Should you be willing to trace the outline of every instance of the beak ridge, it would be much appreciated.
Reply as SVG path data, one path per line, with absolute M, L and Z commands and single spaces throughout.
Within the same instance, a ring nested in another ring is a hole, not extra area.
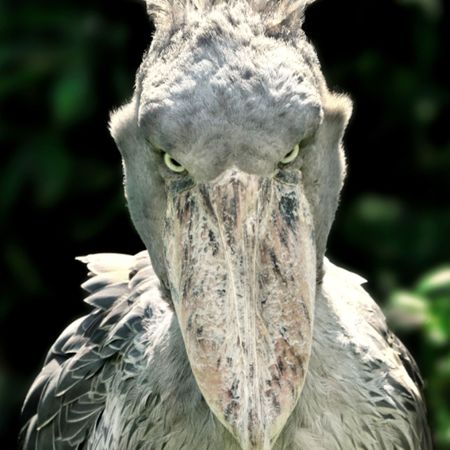
M 312 219 L 298 183 L 286 183 L 277 179 L 247 174 L 232 168 L 217 179 L 170 196 L 166 225 L 165 253 L 174 304 L 191 366 L 200 390 L 214 414 L 236 438 L 244 450 L 270 450 L 296 404 L 302 389 L 309 360 L 312 338 L 313 301 L 315 294 L 315 249 L 312 238 Z

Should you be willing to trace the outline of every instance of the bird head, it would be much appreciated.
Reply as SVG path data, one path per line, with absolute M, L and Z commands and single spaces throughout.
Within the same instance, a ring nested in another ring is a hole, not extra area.
M 123 157 L 126 194 L 132 219 L 149 252 L 155 270 L 167 292 L 176 315 L 196 382 L 212 412 L 237 440 L 244 450 L 270 450 L 299 400 L 306 377 L 311 351 L 316 292 L 322 277 L 322 260 L 344 177 L 345 167 L 341 139 L 351 111 L 350 99 L 328 91 L 314 50 L 301 29 L 306 1 L 264 1 L 162 0 L 147 2 L 147 7 L 157 30 L 137 74 L 135 92 L 130 102 L 112 114 L 110 129 Z

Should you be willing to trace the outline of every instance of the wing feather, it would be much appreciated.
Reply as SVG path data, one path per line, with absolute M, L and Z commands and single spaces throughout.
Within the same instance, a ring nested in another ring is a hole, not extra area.
M 142 252 L 134 256 L 115 254 L 98 254 L 77 258 L 87 265 L 90 277 L 82 286 L 89 294 L 85 301 L 95 309 L 91 313 L 75 321 L 67 327 L 52 346 L 45 360 L 43 368 L 31 387 L 24 403 L 22 414 L 25 424 L 20 434 L 23 450 L 64 450 L 81 448 L 103 411 L 107 392 L 107 382 L 115 374 L 117 362 L 122 350 L 129 347 L 131 353 L 140 353 L 139 349 L 132 349 L 134 338 L 144 331 L 142 321 L 152 316 L 152 309 L 143 301 L 141 305 L 142 293 L 147 289 L 157 289 L 157 279 L 153 272 L 147 253 Z M 124 364 L 122 370 L 130 377 L 134 375 L 133 367 Z
M 356 358 L 364 358 L 366 367 L 365 376 L 366 386 L 374 384 L 382 389 L 372 389 L 369 393 L 368 400 L 377 405 L 375 409 L 384 421 L 391 423 L 399 442 L 397 448 L 408 449 L 433 450 L 430 430 L 427 423 L 427 413 L 423 390 L 423 382 L 417 365 L 412 356 L 397 336 L 388 328 L 384 314 L 380 308 L 361 286 L 366 281 L 357 275 L 334 265 L 325 258 L 324 262 L 328 283 L 327 289 L 332 290 L 342 286 L 345 294 L 337 307 L 341 309 L 336 313 L 350 335 L 357 328 L 357 335 L 351 337 Z M 354 323 L 358 323 L 358 328 L 354 327 Z M 410 439 L 414 435 L 414 444 Z M 416 447 L 419 442 L 421 447 Z M 368 354 L 367 348 L 371 350 Z

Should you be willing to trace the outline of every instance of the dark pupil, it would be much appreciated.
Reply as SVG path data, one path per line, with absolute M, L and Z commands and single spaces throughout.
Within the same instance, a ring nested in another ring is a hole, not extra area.
M 175 159 L 171 158 L 172 163 L 176 166 L 181 167 L 181 164 L 177 161 Z

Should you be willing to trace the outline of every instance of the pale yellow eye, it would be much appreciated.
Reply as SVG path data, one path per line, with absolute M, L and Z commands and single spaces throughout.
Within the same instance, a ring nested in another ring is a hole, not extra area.
M 297 157 L 299 153 L 300 149 L 300 148 L 299 144 L 298 144 L 294 146 L 294 147 L 290 152 L 285 155 L 283 159 L 281 159 L 280 163 L 283 164 L 288 164 L 294 161 Z
M 185 171 L 185 168 L 177 161 L 173 158 L 167 153 L 165 153 L 164 156 L 164 161 L 167 167 L 172 171 L 177 173 L 181 173 Z

